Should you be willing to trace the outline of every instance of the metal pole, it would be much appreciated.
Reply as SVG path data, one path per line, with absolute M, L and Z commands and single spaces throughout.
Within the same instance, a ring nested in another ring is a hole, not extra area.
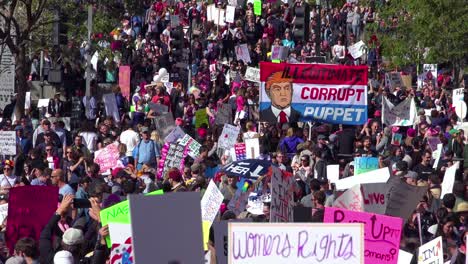
M 87 27 L 88 31 L 87 42 L 86 58 L 87 62 L 86 73 L 86 94 L 84 94 L 88 97 L 90 96 L 91 70 L 91 37 L 93 22 L 93 9 L 92 5 L 88 5 L 88 14 Z

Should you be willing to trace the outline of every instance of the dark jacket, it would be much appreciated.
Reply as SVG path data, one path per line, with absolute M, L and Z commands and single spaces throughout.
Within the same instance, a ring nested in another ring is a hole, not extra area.
M 277 118 L 274 114 L 271 108 L 271 107 L 268 108 L 260 111 L 260 120 L 271 123 L 278 123 L 278 119 Z M 291 107 L 291 110 L 290 115 L 288 118 L 289 123 L 291 123 L 298 122 L 301 116 L 300 112 Z
M 55 116 L 56 114 L 60 114 L 58 115 L 63 116 L 65 110 L 64 108 L 64 104 L 63 102 L 59 100 L 57 101 L 53 99 L 52 98 L 49 102 L 48 107 L 48 113 L 53 116 Z M 58 108 L 58 112 L 57 110 Z

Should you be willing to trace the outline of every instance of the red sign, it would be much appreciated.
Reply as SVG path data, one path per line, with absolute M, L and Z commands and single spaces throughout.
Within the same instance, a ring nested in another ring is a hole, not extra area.
M 50 220 L 57 208 L 58 200 L 58 188 L 51 186 L 24 186 L 12 188 L 9 193 L 9 201 L 8 216 L 6 234 L 6 243 L 11 253 L 13 253 L 14 247 L 19 238 L 30 237 L 38 241 L 43 228 Z
M 128 99 L 129 101 L 130 99 L 130 82 L 131 70 L 130 66 L 120 66 L 119 69 L 119 86 L 121 90 L 122 95 Z

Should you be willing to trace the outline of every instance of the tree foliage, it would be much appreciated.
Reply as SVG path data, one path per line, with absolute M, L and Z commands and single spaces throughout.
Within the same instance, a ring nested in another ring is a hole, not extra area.
M 468 47 L 466 44 L 468 33 L 468 22 L 466 16 L 468 12 L 468 5 L 466 0 L 391 0 L 379 10 L 379 15 L 381 20 L 377 29 L 377 33 L 382 43 L 383 49 L 383 55 L 388 57 L 392 62 L 398 66 L 402 66 L 410 64 L 433 63 L 443 63 L 447 62 L 455 68 L 461 68 L 466 56 Z

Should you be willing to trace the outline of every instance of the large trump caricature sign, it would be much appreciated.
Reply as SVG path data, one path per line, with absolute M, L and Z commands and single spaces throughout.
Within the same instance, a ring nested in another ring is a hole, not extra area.
M 368 70 L 367 66 L 351 66 L 316 64 L 300 64 L 274 63 L 262 62 L 260 66 L 261 93 L 260 98 L 260 120 L 271 123 L 282 123 L 304 121 L 316 121 L 335 124 L 342 124 L 355 125 L 364 124 L 367 120 L 367 78 Z

